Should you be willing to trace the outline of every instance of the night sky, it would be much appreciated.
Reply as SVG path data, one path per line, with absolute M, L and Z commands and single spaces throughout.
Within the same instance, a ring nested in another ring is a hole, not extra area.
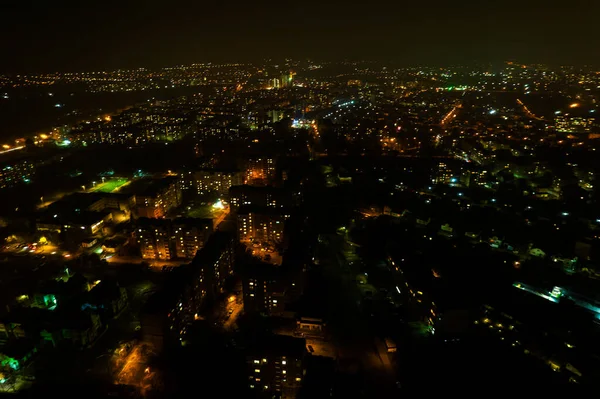
M 360 59 L 392 61 L 408 65 L 422 64 L 445 65 L 474 62 L 498 62 L 509 59 L 525 62 L 600 65 L 600 31 L 597 27 L 600 4 L 598 0 L 522 0 L 406 1 L 400 0 L 344 1 L 249 1 L 231 0 L 209 1 L 158 0 L 81 1 L 79 5 L 61 0 L 52 1 L 0 0 L 0 71 L 18 72 L 95 70 L 105 68 L 154 67 L 209 61 L 257 61 L 269 57 L 277 60 L 286 57 L 327 60 Z

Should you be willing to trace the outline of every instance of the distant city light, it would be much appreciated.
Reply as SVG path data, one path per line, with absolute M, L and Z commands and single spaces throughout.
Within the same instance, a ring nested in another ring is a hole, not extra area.
M 221 200 L 219 200 L 213 204 L 212 207 L 215 209 L 217 209 L 221 210 L 225 208 L 225 207 Z
M 489 111 L 489 114 L 492 115 L 496 114 L 497 112 L 497 111 L 492 109 L 492 110 Z
M 569 108 L 576 108 L 580 106 L 580 104 L 578 103 L 573 103 L 569 105 Z

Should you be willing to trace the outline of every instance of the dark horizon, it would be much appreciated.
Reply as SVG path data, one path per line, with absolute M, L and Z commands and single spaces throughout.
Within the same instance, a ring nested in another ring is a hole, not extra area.
M 112 0 L 68 7 L 64 2 L 49 3 L 36 1 L 3 6 L 4 21 L 0 29 L 0 72 L 15 73 L 146 68 L 153 68 L 205 62 L 255 62 L 270 58 L 315 59 L 323 61 L 354 59 L 394 62 L 404 65 L 447 65 L 502 62 L 510 59 L 525 63 L 542 63 L 556 65 L 600 65 L 600 54 L 590 51 L 599 44 L 599 34 L 595 30 L 594 16 L 600 11 L 600 5 L 588 0 L 577 0 L 552 7 L 537 1 L 525 3 L 511 0 L 496 4 L 465 1 L 456 4 L 437 0 L 406 5 L 371 2 L 364 4 L 304 2 L 300 4 L 269 1 L 250 3 L 240 2 L 201 4 L 183 0 L 162 4 L 133 0 L 124 5 Z

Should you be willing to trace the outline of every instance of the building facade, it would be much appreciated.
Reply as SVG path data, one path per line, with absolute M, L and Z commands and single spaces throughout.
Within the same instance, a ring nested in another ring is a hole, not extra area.
M 239 208 L 237 215 L 239 241 L 246 242 L 259 241 L 263 242 L 278 243 L 283 241 L 285 221 L 291 216 L 287 210 L 273 209 L 246 206 Z
M 265 393 L 281 395 L 285 397 L 294 397 L 302 385 L 306 370 L 305 360 L 306 356 L 306 339 L 274 335 L 257 339 L 249 349 L 246 357 L 248 373 L 248 383 L 251 390 L 261 391 Z
M 227 196 L 229 189 L 233 186 L 243 184 L 243 174 L 238 171 L 231 171 L 207 169 L 183 172 L 180 176 L 179 184 L 184 193 L 190 194 L 196 196 L 201 196 L 209 194 L 216 194 L 223 197 Z

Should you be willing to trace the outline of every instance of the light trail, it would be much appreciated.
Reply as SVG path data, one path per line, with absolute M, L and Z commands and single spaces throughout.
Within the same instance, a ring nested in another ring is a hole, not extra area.
M 20 147 L 16 147 L 8 149 L 1 151 L 0 150 L 0 155 L 2 154 L 9 153 L 13 151 L 15 151 L 20 150 L 25 148 L 25 146 L 18 146 Z

